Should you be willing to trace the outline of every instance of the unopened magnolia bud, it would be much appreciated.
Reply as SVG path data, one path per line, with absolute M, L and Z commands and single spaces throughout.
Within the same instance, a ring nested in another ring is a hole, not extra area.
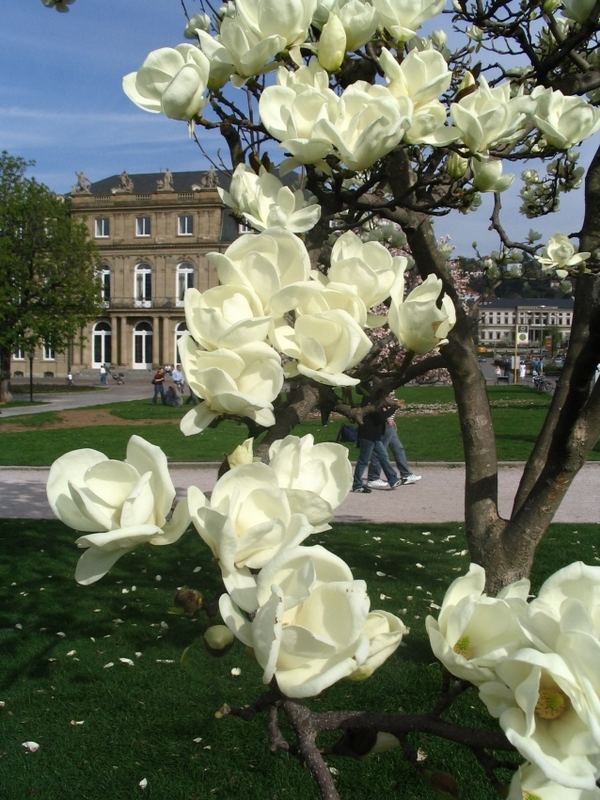
M 453 152 L 449 156 L 446 163 L 446 171 L 451 178 L 455 180 L 462 178 L 465 174 L 468 166 L 468 160 Z
M 431 40 L 435 47 L 442 48 L 446 45 L 447 41 L 447 35 L 445 31 L 441 30 L 435 30 L 431 35 Z
M 459 94 L 472 87 L 475 86 L 476 82 L 475 79 L 470 71 L 466 71 L 464 76 L 458 88 L 458 94 Z
M 203 637 L 207 648 L 213 653 L 222 655 L 230 648 L 234 640 L 234 636 L 227 626 L 223 625 L 214 625 L 206 630 Z
M 318 48 L 318 60 L 321 66 L 326 70 L 330 72 L 334 72 L 338 70 L 344 60 L 347 40 L 344 26 L 337 14 L 331 13 L 321 32 Z

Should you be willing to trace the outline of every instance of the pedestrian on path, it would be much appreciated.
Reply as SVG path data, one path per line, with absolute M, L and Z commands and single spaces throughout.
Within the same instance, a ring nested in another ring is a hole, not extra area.
M 404 446 L 399 439 L 395 417 L 399 407 L 404 404 L 397 401 L 392 392 L 388 397 L 388 405 L 384 406 L 382 410 L 386 419 L 386 425 L 382 440 L 383 447 L 385 448 L 386 454 L 391 450 L 395 462 L 399 473 L 401 484 L 406 485 L 413 484 L 421 480 L 422 476 L 414 473 L 408 463 Z M 367 487 L 373 489 L 388 489 L 388 483 L 380 478 L 382 465 L 376 451 L 374 449 L 369 464 Z
M 359 454 L 355 469 L 352 488 L 352 492 L 370 493 L 371 489 L 363 483 L 363 476 L 368 467 L 372 454 L 376 452 L 390 488 L 395 488 L 402 483 L 390 463 L 382 440 L 386 429 L 386 418 L 382 409 L 379 408 L 366 414 L 358 430 L 358 436 Z
M 163 368 L 159 366 L 154 375 L 152 381 L 154 388 L 152 403 L 155 405 L 159 397 L 163 405 L 165 403 L 165 372 Z
M 104 386 L 108 385 L 107 384 L 108 372 L 105 364 L 102 364 L 99 369 L 100 379 L 100 384 Z

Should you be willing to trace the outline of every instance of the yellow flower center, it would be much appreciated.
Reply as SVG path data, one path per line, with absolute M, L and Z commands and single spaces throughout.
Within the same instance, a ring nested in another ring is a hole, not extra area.
M 546 720 L 555 720 L 561 717 L 570 707 L 570 702 L 568 697 L 558 686 L 554 686 L 540 689 L 539 696 L 535 709 L 535 714 L 540 718 Z
M 454 652 L 462 656 L 466 659 L 470 659 L 473 657 L 474 653 L 470 640 L 469 636 L 465 635 L 458 639 L 453 648 Z
M 522 800 L 542 800 L 539 795 L 535 794 L 533 794 L 525 790 L 523 790 L 522 795 Z

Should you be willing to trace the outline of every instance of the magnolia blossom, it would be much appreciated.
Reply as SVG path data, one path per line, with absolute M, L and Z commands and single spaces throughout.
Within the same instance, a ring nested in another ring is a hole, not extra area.
M 411 50 L 400 64 L 387 49 L 383 47 L 379 61 L 388 82 L 388 88 L 395 97 L 409 97 L 413 103 L 415 111 L 435 100 L 448 89 L 452 78 L 452 74 L 443 56 L 436 50 Z
M 224 414 L 251 418 L 260 425 L 269 426 L 275 424 L 272 403 L 281 390 L 283 382 L 283 372 L 278 354 L 268 344 L 261 342 L 248 343 L 239 347 L 234 351 L 221 348 L 209 351 L 201 350 L 189 334 L 180 339 L 179 347 L 182 364 L 189 386 L 196 395 L 204 401 L 195 407 L 182 418 L 179 429 L 186 435 L 200 433 L 215 419 Z
M 473 175 L 473 185 L 478 191 L 485 192 L 503 192 L 511 185 L 514 179 L 514 174 L 502 175 L 502 160 L 484 157 L 474 158 L 470 159 L 470 164 Z
M 347 386 L 356 385 L 360 380 L 348 376 L 344 373 L 360 362 L 371 348 L 372 343 L 358 324 L 345 310 L 335 309 L 315 314 L 306 314 L 298 317 L 293 330 L 283 325 L 283 329 L 272 331 L 271 335 L 280 350 L 297 361 L 285 367 L 289 376 L 300 373 L 321 383 L 333 386 Z
M 234 172 L 228 192 L 218 189 L 222 201 L 244 217 L 249 224 L 259 231 L 272 227 L 279 227 L 293 233 L 303 233 L 314 227 L 320 218 L 321 208 L 317 203 L 307 204 L 303 192 L 284 186 L 278 178 L 261 167 L 258 175 L 244 164 L 239 164 Z
M 511 98 L 510 83 L 504 83 L 491 88 L 484 78 L 479 78 L 479 87 L 451 105 L 451 113 L 456 127 L 459 131 L 461 140 L 469 151 L 476 153 L 485 153 L 491 146 L 510 141 L 522 134 L 526 124 L 526 105 L 521 97 Z
M 255 578 L 250 570 L 261 569 L 279 553 L 297 545 L 314 531 L 306 515 L 292 510 L 287 491 L 277 484 L 275 469 L 259 462 L 233 467 L 216 482 L 209 501 L 197 487 L 189 488 L 188 501 L 193 524 L 218 561 L 226 588 L 238 605 L 248 611 L 254 611 L 257 607 Z
M 531 764 L 525 764 L 516 771 L 510 785 L 507 800 L 558 800 L 600 800 L 600 789 L 596 788 L 591 790 L 568 788 L 548 779 L 539 768 Z
M 285 288 L 272 297 L 271 310 L 275 318 L 270 333 L 270 339 L 275 347 L 281 348 L 293 345 L 294 330 L 285 319 L 285 315 L 292 311 L 297 317 L 304 314 L 314 314 L 336 309 L 343 310 L 349 314 L 361 328 L 367 326 L 369 319 L 366 305 L 353 286 L 341 283 L 323 283 L 316 278 L 309 281 L 294 283 Z M 385 320 L 373 315 L 369 324 L 383 324 Z
M 577 252 L 575 247 L 569 240 L 568 236 L 561 234 L 556 234 L 549 239 L 546 246 L 543 250 L 544 256 L 536 256 L 537 260 L 545 271 L 555 270 L 557 275 L 562 278 L 567 276 L 569 268 L 578 267 L 592 255 L 588 252 Z
M 417 30 L 423 23 L 440 13 L 444 8 L 446 0 L 372 0 L 380 22 L 380 26 L 386 30 L 392 38 L 398 41 L 407 41 L 415 36 Z
M 251 622 L 226 594 L 221 597 L 219 605 L 221 614 L 226 624 L 242 642 L 253 649 L 256 658 L 263 671 L 263 682 L 268 685 L 274 677 L 281 692 L 289 697 L 302 698 L 316 695 L 339 680 L 350 675 L 364 663 L 369 653 L 369 637 L 364 630 L 370 606 L 364 581 L 354 581 L 349 567 L 340 559 L 319 546 L 289 548 L 274 559 L 258 574 L 257 583 L 258 610 Z
M 151 113 L 162 113 L 171 118 L 181 120 L 190 120 L 197 115 L 207 102 L 206 93 L 210 66 L 207 58 L 195 45 L 181 44 L 174 48 L 161 48 L 150 53 L 139 70 L 128 74 L 123 79 L 123 88 L 126 95 L 139 107 Z
M 319 63 L 324 69 L 330 72 L 335 72 L 339 69 L 345 58 L 347 43 L 346 31 L 340 18 L 336 13 L 331 13 L 323 27 L 319 39 L 317 49 L 317 55 Z
M 352 471 L 347 449 L 343 445 L 329 442 L 314 444 L 313 436 L 308 434 L 301 438 L 290 435 L 273 443 L 269 450 L 270 465 L 275 473 L 278 485 L 286 490 L 293 508 L 306 514 L 313 525 L 321 525 L 330 520 L 335 510 L 342 502 L 350 490 L 352 482 Z
M 485 572 L 479 565 L 471 564 L 467 574 L 454 580 L 446 592 L 437 620 L 429 615 L 426 620 L 426 627 L 432 649 L 436 656 L 453 675 L 477 685 L 494 677 L 494 667 L 497 662 L 529 641 L 524 631 L 522 619 L 526 612 L 529 582 L 525 580 L 513 584 L 501 591 L 497 597 L 489 597 L 484 594 Z
M 278 85 L 266 87 L 262 92 L 259 103 L 259 111 L 261 120 L 266 129 L 279 141 L 282 148 L 291 154 L 298 163 L 307 164 L 320 162 L 332 149 L 332 143 L 329 137 L 331 122 L 336 121 L 339 98 L 328 86 L 328 76 L 325 70 L 305 67 L 291 73 L 282 67 L 278 71 Z
M 597 132 L 600 128 L 600 109 L 593 106 L 584 99 L 576 96 L 564 96 L 560 90 L 544 89 L 533 93 L 535 100 L 535 111 L 533 117 L 534 123 L 550 146 L 562 150 L 566 150 Z
M 283 38 L 286 46 L 303 43 L 306 38 L 308 29 L 317 6 L 317 0 L 236 0 L 235 6 L 237 14 L 242 25 L 260 37 L 279 36 Z
M 175 490 L 168 471 L 166 457 L 160 449 L 137 436 L 132 436 L 129 441 L 125 461 L 116 461 L 95 450 L 89 449 L 76 450 L 59 457 L 51 467 L 47 484 L 47 495 L 50 506 L 55 515 L 68 526 L 87 533 L 75 542 L 81 548 L 86 548 L 77 565 L 75 577 L 79 583 L 90 584 L 100 579 L 121 556 L 143 543 L 164 545 L 176 541 L 185 531 L 190 521 L 186 502 L 180 502 L 173 508 Z
M 184 30 L 184 36 L 188 39 L 197 39 L 197 30 L 206 31 L 210 30 L 210 18 L 207 14 L 202 12 L 194 15 L 190 18 Z
M 365 680 L 371 676 L 375 670 L 381 666 L 398 647 L 404 635 L 409 632 L 403 622 L 396 616 L 386 611 L 377 610 L 369 613 L 365 625 L 364 631 L 369 640 L 369 652 L 364 663 L 348 676 L 348 680 L 359 681 Z
M 408 260 L 403 256 L 392 256 L 387 248 L 375 241 L 364 242 L 351 230 L 339 236 L 332 249 L 327 279 L 330 284 L 346 285 L 353 288 L 368 308 L 379 304 L 388 297 L 396 276 L 405 269 Z
M 214 37 L 203 31 L 197 30 L 200 46 L 211 62 L 211 87 L 217 88 L 223 85 L 232 73 L 232 83 L 238 87 L 243 85 L 248 77 L 260 74 L 272 68 L 274 57 L 286 48 L 286 37 L 278 33 L 264 34 L 247 25 L 238 13 L 225 15 L 221 22 L 218 35 Z
M 388 153 L 402 140 L 405 130 L 411 125 L 412 103 L 409 98 L 395 98 L 386 87 L 361 81 L 357 81 L 344 90 L 339 100 L 334 119 L 323 120 L 319 132 L 332 143 L 340 160 L 352 170 L 364 170 Z
M 362 0 L 337 0 L 329 18 L 336 17 L 342 24 L 346 40 L 345 49 L 350 52 L 357 50 L 371 39 L 377 27 L 377 16 L 374 8 L 369 1 Z
M 404 283 L 403 279 L 397 280 L 391 291 L 391 301 L 388 318 L 390 328 L 401 343 L 408 349 L 418 353 L 425 353 L 447 342 L 446 338 L 456 321 L 456 312 L 452 301 L 445 293 L 438 308 L 438 302 L 442 289 L 442 281 L 431 273 L 424 282 L 411 291 L 403 301 Z
M 187 328 L 194 339 L 203 349 L 212 350 L 223 347 L 234 350 L 246 343 L 264 341 L 268 333 L 271 317 L 263 314 L 262 305 L 257 295 L 250 288 L 231 285 L 220 285 L 201 293 L 192 287 L 186 291 L 184 301 Z
M 269 313 L 271 298 L 282 288 L 296 282 L 307 280 L 310 273 L 310 261 L 308 253 L 303 243 L 297 236 L 280 228 L 270 228 L 259 234 L 249 234 L 241 236 L 228 247 L 224 254 L 211 253 L 207 256 L 211 264 L 216 267 L 220 283 L 228 285 L 246 287 L 258 296 L 265 313 Z

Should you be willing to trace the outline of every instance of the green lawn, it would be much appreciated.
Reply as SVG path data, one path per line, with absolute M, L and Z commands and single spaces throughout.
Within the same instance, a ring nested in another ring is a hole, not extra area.
M 238 706 L 252 701 L 260 691 L 260 673 L 250 654 L 238 643 L 222 658 L 212 657 L 197 643 L 207 623 L 205 615 L 196 621 L 168 613 L 176 586 L 193 586 L 211 597 L 219 593 L 218 580 L 205 545 L 191 531 L 174 547 L 146 548 L 124 557 L 107 577 L 93 587 L 78 587 L 72 577 L 78 553 L 72 542 L 76 534 L 54 521 L 0 521 L 0 546 L 4 555 L 0 569 L 0 696 L 0 783 L 2 800 L 72 800 L 130 800 L 139 796 L 161 800 L 229 800 L 243 793 L 245 800 L 311 800 L 318 796 L 304 771 L 291 756 L 269 754 L 263 719 L 248 724 L 230 716 L 217 720 L 213 714 L 225 703 Z M 311 704 L 318 708 L 368 708 L 386 710 L 425 710 L 440 681 L 440 671 L 429 650 L 423 626 L 430 604 L 440 603 L 448 582 L 467 567 L 461 526 L 449 525 L 358 526 L 338 525 L 333 532 L 316 536 L 347 560 L 356 576 L 367 580 L 373 608 L 381 607 L 400 615 L 412 630 L 404 645 L 372 679 L 361 684 L 342 683 Z M 423 800 L 436 797 L 425 781 L 410 770 L 397 752 L 355 763 L 331 756 L 328 763 L 340 771 L 336 779 L 343 800 L 383 797 Z M 555 569 L 578 558 L 598 563 L 597 525 L 555 525 L 540 549 L 534 579 L 536 586 Z M 459 782 L 461 800 L 493 800 L 495 796 L 468 755 L 453 747 L 424 737 L 412 742 L 427 751 L 429 768 L 451 772 Z M 467 692 L 456 711 L 463 723 L 492 725 L 473 692 Z M 29 739 L 41 744 L 38 753 L 26 753 L 20 745 Z M 142 777 L 149 781 L 145 793 L 137 786 Z M 182 652 L 192 643 L 189 657 L 181 664 Z M 242 668 L 240 677 L 230 674 L 233 667 Z M 133 667 L 118 659 L 132 659 Z
M 76 448 L 87 447 L 100 450 L 113 458 L 123 458 L 129 437 L 137 433 L 162 448 L 172 461 L 219 461 L 247 436 L 246 426 L 227 421 L 197 436 L 185 437 L 180 433 L 176 422 L 189 407 L 181 409 L 152 404 L 146 399 L 98 407 L 131 424 L 127 425 L 45 430 L 43 424 L 57 419 L 57 412 L 0 420 L 0 465 L 30 466 L 47 466 L 63 453 Z M 399 417 L 398 424 L 400 435 L 411 462 L 436 461 L 462 461 L 464 457 L 457 415 L 450 404 L 454 401 L 451 386 L 433 387 L 405 387 L 399 395 L 415 408 L 415 415 Z M 522 461 L 526 459 L 545 416 L 550 398 L 526 387 L 493 387 L 489 390 L 498 445 L 498 456 L 501 461 Z M 317 441 L 334 441 L 341 423 L 334 419 L 324 428 L 317 417 L 297 427 L 296 434 L 312 433 Z M 3 427 L 16 421 L 33 429 L 19 433 L 3 431 Z M 418 407 L 435 405 L 437 414 L 417 415 Z M 593 460 L 600 460 L 600 444 L 589 457 Z M 59 412 L 68 421 L 69 412 Z M 356 449 L 351 447 L 351 456 L 355 455 Z

